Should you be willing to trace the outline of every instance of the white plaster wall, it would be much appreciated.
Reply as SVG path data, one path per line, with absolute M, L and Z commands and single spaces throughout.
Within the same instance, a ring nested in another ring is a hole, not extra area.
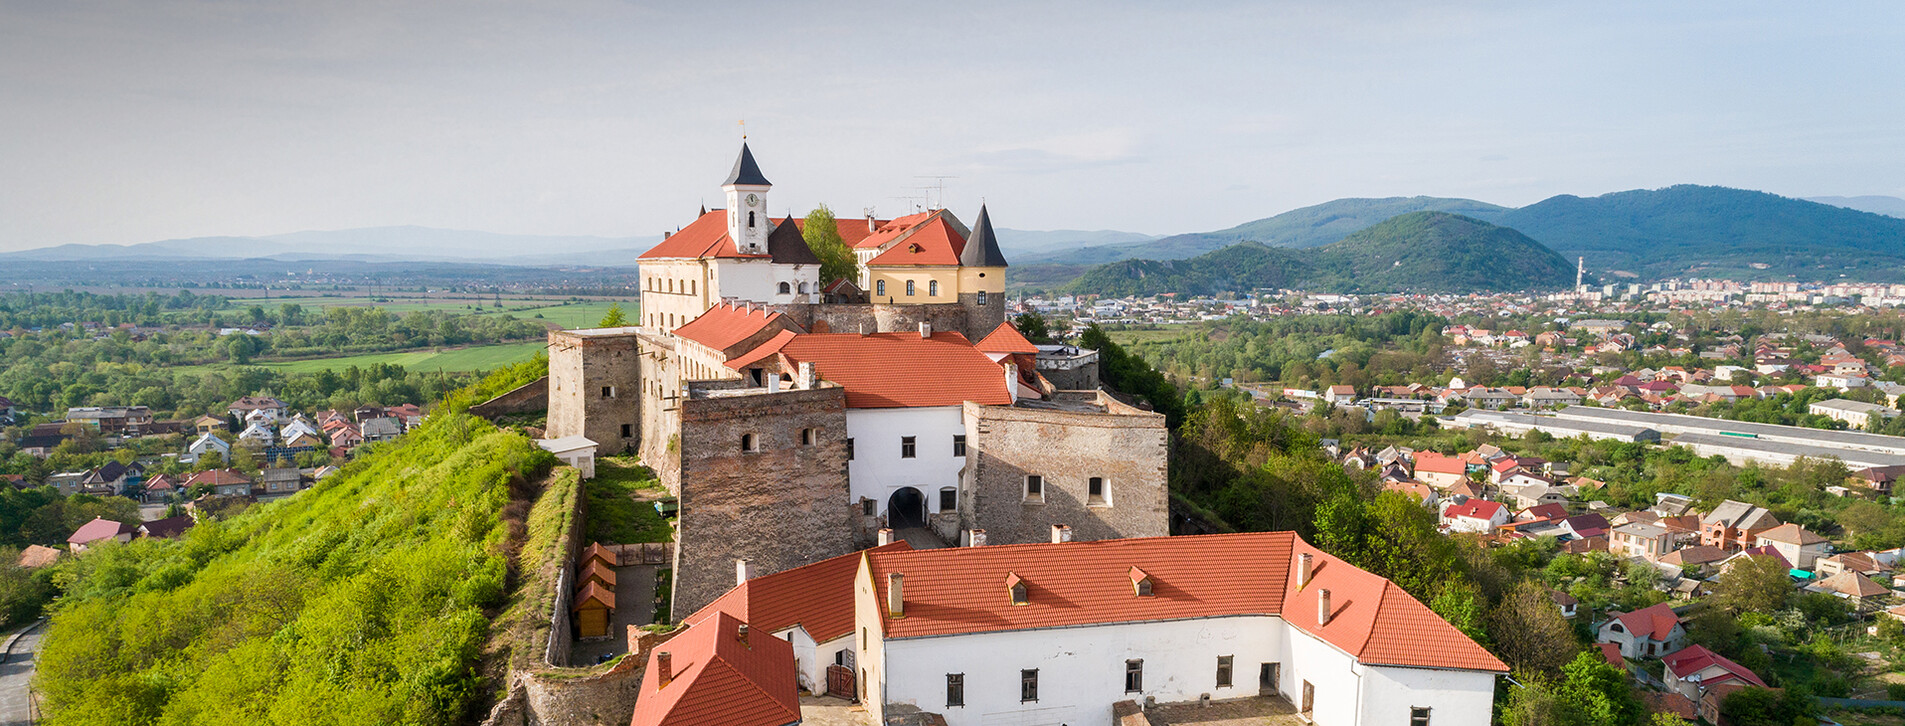
M 797 664 L 797 679 L 800 687 L 814 693 L 824 693 L 827 687 L 826 668 L 834 663 L 835 652 L 854 648 L 851 635 L 823 643 L 816 643 L 804 628 L 797 625 L 774 634 L 792 644 Z M 849 656 L 850 664 L 853 657 Z
M 1313 722 L 1319 726 L 1355 726 L 1357 718 L 1361 684 L 1357 665 L 1354 658 L 1345 652 L 1299 629 L 1286 626 L 1285 653 L 1280 659 L 1284 665 L 1280 690 L 1293 705 L 1301 707 L 1302 685 L 1306 680 L 1315 688 Z
M 1142 703 L 1147 695 L 1162 703 L 1194 701 L 1207 692 L 1214 700 L 1256 696 L 1258 663 L 1279 660 L 1285 626 L 1280 618 L 1264 616 L 1235 617 L 1018 631 L 885 641 L 885 704 L 909 704 L 944 715 L 951 726 L 1110 725 L 1112 703 L 1128 699 Z M 945 676 L 950 673 L 965 674 L 965 707 L 946 707 Z M 1020 703 L 1020 670 L 1039 669 L 1039 701 Z M 1143 692 L 1127 694 L 1124 690 L 1125 661 L 1143 659 Z M 1217 657 L 1234 656 L 1232 688 L 1215 688 Z
M 1488 726 L 1492 715 L 1495 674 L 1483 672 L 1373 666 L 1365 666 L 1363 670 L 1360 725 L 1408 724 L 1412 707 L 1429 707 L 1433 726 Z
M 805 280 L 811 285 L 818 280 L 818 266 L 776 265 L 765 259 L 740 259 L 722 258 L 713 261 L 713 288 L 716 303 L 724 297 L 769 304 L 786 304 L 809 299 L 798 294 L 798 281 Z M 778 294 L 778 283 L 784 280 L 790 282 L 792 293 L 785 295 Z
M 846 415 L 848 436 L 854 440 L 854 459 L 849 463 L 850 497 L 856 503 L 863 497 L 877 499 L 877 512 L 884 516 L 890 496 L 901 487 L 914 486 L 925 496 L 928 513 L 938 512 L 938 492 L 943 487 L 958 488 L 966 457 L 953 457 L 953 436 L 966 434 L 961 406 L 881 409 L 849 409 Z M 901 458 L 901 439 L 905 436 L 916 436 L 916 459 Z

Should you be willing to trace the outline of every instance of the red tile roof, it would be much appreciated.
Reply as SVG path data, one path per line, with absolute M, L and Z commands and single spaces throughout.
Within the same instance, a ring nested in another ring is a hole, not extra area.
M 937 332 L 927 339 L 916 333 L 838 333 L 794 335 L 783 331 L 760 348 L 726 362 L 737 370 L 775 353 L 786 358 L 791 368 L 812 361 L 820 378 L 844 386 L 850 408 L 878 408 L 952 406 L 968 401 L 989 405 L 1011 404 L 1002 367 L 977 350 L 963 335 L 955 332 Z
M 874 553 L 867 558 L 880 603 L 885 601 L 888 573 L 906 575 L 903 618 L 882 613 L 887 638 L 903 638 L 1054 627 L 1239 615 L 1272 615 L 1371 664 L 1507 672 L 1504 664 L 1394 584 L 1315 549 L 1289 531 L 1015 545 Z M 1299 590 L 1290 579 L 1297 554 L 1314 556 L 1312 581 Z M 1132 592 L 1129 568 L 1136 566 L 1152 578 L 1153 596 L 1140 598 Z M 1009 574 L 1019 576 L 1028 589 L 1029 604 L 1013 606 L 1004 584 Z M 1318 625 L 1318 591 L 1332 592 L 1332 616 L 1327 624 Z
M 1596 646 L 1600 653 L 1602 658 L 1610 665 L 1620 668 L 1625 669 L 1625 663 L 1620 650 L 1620 645 L 1616 643 L 1597 643 Z
M 659 646 L 649 658 L 630 726 L 787 726 L 801 721 L 796 678 L 797 666 L 791 643 L 764 633 L 753 633 L 744 644 L 739 635 L 742 622 L 726 613 L 716 613 Z M 659 655 L 664 652 L 670 655 L 671 679 L 660 679 Z
M 717 209 L 707 211 L 691 223 L 640 255 L 638 259 L 688 258 L 769 258 L 769 254 L 743 255 L 736 252 L 732 240 L 727 235 L 726 210 Z M 849 247 L 869 236 L 865 219 L 836 219 L 836 224 L 843 239 Z M 804 220 L 797 220 L 797 225 L 804 229 Z
M 1662 659 L 1668 670 L 1677 677 L 1684 677 L 1717 665 L 1727 674 L 1702 679 L 1702 685 L 1735 680 L 1763 688 L 1768 686 L 1762 679 L 1750 670 L 1700 645 L 1692 645 L 1669 654 Z
M 911 229 L 937 214 L 937 211 L 917 213 L 896 218 L 876 225 L 877 229 L 869 233 L 864 233 L 858 237 L 848 241 L 848 246 L 856 248 L 867 248 L 880 247 L 904 235 Z
M 974 346 L 979 350 L 987 353 L 1028 354 L 1037 354 L 1038 348 L 1021 334 L 1009 321 L 1001 324 Z
M 774 574 L 756 577 L 740 584 L 684 620 L 683 624 L 694 625 L 722 612 L 746 622 L 762 633 L 777 633 L 799 625 L 818 644 L 851 634 L 854 626 L 854 582 L 864 553 L 855 552 Z M 868 550 L 874 552 L 901 551 L 911 549 L 905 541 L 899 541 Z
M 1642 609 L 1625 613 L 1611 613 L 1612 617 L 1620 622 L 1627 630 L 1636 635 L 1645 636 L 1660 641 L 1668 640 L 1673 629 L 1679 622 L 1679 618 L 1673 611 L 1671 606 L 1665 603 L 1661 603 Z
M 1504 511 L 1504 507 L 1500 503 L 1477 499 L 1471 499 L 1463 503 L 1452 506 L 1445 510 L 1444 517 L 1450 519 L 1464 517 L 1485 520 L 1492 520 L 1495 515 Z
M 1466 473 L 1466 463 L 1459 457 L 1449 456 L 1433 452 L 1417 452 L 1414 457 L 1414 467 L 1417 472 L 1428 472 L 1460 475 Z
M 201 484 L 212 486 L 253 483 L 252 479 L 233 469 L 215 469 L 195 473 L 184 483 L 184 488 L 190 488 Z
M 723 302 L 711 308 L 687 323 L 675 329 L 675 335 L 695 341 L 717 351 L 723 351 L 757 333 L 767 326 L 784 317 L 781 313 L 761 308 L 752 309 Z
M 901 266 L 912 265 L 935 266 L 959 266 L 959 252 L 963 249 L 965 240 L 944 215 L 940 214 L 919 225 L 910 234 L 867 262 L 867 266 Z

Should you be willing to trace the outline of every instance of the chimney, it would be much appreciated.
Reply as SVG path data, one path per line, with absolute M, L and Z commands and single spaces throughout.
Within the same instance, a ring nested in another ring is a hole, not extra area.
M 738 642 L 745 646 L 749 644 L 749 625 L 745 623 L 739 623 L 737 630 L 737 638 Z
M 664 239 L 667 239 L 672 236 L 673 232 L 671 231 L 664 231 Z
M 753 575 L 753 568 L 748 559 L 736 559 L 736 586 L 740 585 L 751 579 Z
M 1313 555 L 1309 553 L 1301 553 L 1298 558 L 1296 568 L 1296 587 L 1299 591 L 1306 586 L 1311 578 L 1313 567 Z
M 973 547 L 982 547 L 986 545 L 987 541 L 986 529 L 969 529 L 967 533 L 968 546 Z
M 899 573 L 889 573 L 888 578 L 888 589 L 887 598 L 889 615 L 893 617 L 904 617 L 903 598 L 903 575 Z
M 766 388 L 768 393 L 779 393 L 781 381 L 779 372 L 769 371 L 765 377 Z
M 874 214 L 869 210 L 866 216 L 867 226 L 869 233 L 877 231 L 877 227 Z
M 657 671 L 656 675 L 657 679 L 658 687 L 666 687 L 672 679 L 671 659 L 671 655 L 669 651 L 661 651 L 656 654 L 655 659 Z
M 797 387 L 803 389 L 811 389 L 815 387 L 815 370 L 813 362 L 803 362 L 798 364 L 797 375 Z
M 1003 368 L 1005 377 L 1005 382 L 1011 402 L 1016 403 L 1018 399 L 1018 370 L 1016 364 L 1010 363 L 1005 363 Z
M 882 546 L 891 544 L 894 540 L 894 531 L 889 528 L 883 528 L 878 531 L 878 544 Z
M 1051 528 L 1051 543 L 1063 543 L 1072 541 L 1072 531 L 1069 526 L 1062 524 L 1054 524 Z
M 929 322 L 923 321 L 918 324 L 919 333 L 922 338 L 930 338 L 932 335 L 932 324 Z
M 859 324 L 858 333 L 863 337 L 869 334 L 866 323 L 863 322 Z
M 1318 626 L 1327 625 L 1331 618 L 1332 611 L 1330 590 L 1321 588 L 1318 592 Z

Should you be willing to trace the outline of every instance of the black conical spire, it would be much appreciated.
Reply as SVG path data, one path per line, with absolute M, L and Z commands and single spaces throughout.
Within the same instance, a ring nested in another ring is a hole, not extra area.
M 1006 267 L 1007 263 L 998 245 L 986 207 L 982 204 L 979 214 L 972 227 L 972 231 L 960 255 L 960 265 L 968 267 Z
M 770 182 L 766 180 L 754 159 L 748 146 L 744 140 L 740 154 L 728 179 L 724 182 L 722 186 L 737 185 L 764 186 L 771 186 Z

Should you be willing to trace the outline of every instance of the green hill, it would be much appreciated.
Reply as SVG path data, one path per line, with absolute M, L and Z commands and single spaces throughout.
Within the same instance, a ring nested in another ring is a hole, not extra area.
M 1066 286 L 1066 292 L 1117 296 L 1171 293 L 1203 295 L 1260 288 L 1298 288 L 1310 290 L 1349 292 L 1463 292 L 1561 288 L 1572 282 L 1572 267 L 1565 259 L 1518 232 L 1464 216 L 1442 212 L 1424 211 L 1401 214 L 1321 248 L 1300 251 L 1248 241 L 1185 260 L 1123 260 L 1094 268 Z
M 1346 198 L 1301 208 L 1218 231 L 1175 235 L 1148 241 L 1087 247 L 1026 258 L 1027 263 L 1099 264 L 1125 259 L 1184 259 L 1246 241 L 1256 241 L 1270 246 L 1300 248 L 1317 247 L 1337 241 L 1352 233 L 1396 216 L 1417 211 L 1445 211 L 1491 221 L 1510 210 L 1504 207 L 1467 199 L 1418 196 L 1381 198 Z
M 555 462 L 529 439 L 444 407 L 419 429 L 367 453 L 339 474 L 282 501 L 258 504 L 228 519 L 203 521 L 179 541 L 139 540 L 125 546 L 107 545 L 58 565 L 66 593 L 55 605 L 34 682 L 53 724 L 450 724 L 466 722 L 493 691 L 478 669 L 496 617 L 508 600 L 510 543 L 521 541 L 531 483 Z
M 1842 274 L 1859 279 L 1899 280 L 1905 263 L 1905 220 L 1761 192 L 1708 186 L 1681 185 L 1655 190 L 1635 190 L 1587 198 L 1563 195 L 1505 213 L 1498 222 L 1541 241 L 1566 257 L 1584 256 L 1590 269 L 1630 272 L 1642 278 L 1685 276 L 1832 279 Z

